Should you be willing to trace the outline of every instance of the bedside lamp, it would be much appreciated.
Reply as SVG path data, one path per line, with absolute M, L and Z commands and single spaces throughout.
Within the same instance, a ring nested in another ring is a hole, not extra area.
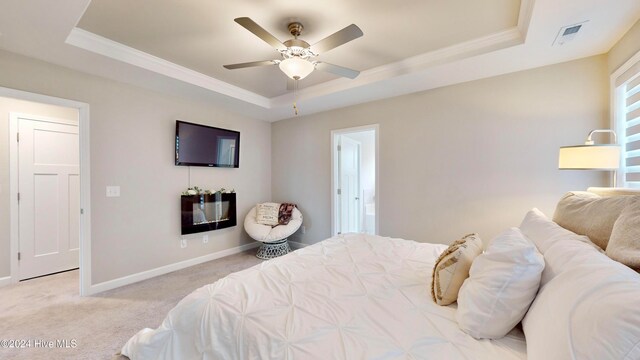
M 616 187 L 616 172 L 619 167 L 621 152 L 620 146 L 616 144 L 617 140 L 615 131 L 607 129 L 598 129 L 590 131 L 584 145 L 566 146 L 560 148 L 559 155 L 558 168 L 562 170 L 606 170 L 613 171 L 613 186 Z M 593 133 L 609 133 L 613 134 L 614 140 L 614 144 L 595 144 L 592 139 Z

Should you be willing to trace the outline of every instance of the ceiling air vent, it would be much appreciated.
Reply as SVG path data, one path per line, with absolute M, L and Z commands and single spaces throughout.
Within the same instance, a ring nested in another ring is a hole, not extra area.
M 560 29 L 554 41 L 553 46 L 560 46 L 572 40 L 574 40 L 577 35 L 581 30 L 586 21 L 576 24 L 565 26 Z

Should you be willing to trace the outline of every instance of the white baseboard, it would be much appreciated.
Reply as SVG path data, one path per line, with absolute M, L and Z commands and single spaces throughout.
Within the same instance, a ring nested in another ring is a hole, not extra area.
M 91 285 L 86 295 L 91 295 L 152 278 L 157 276 L 162 275 L 206 262 L 242 252 L 251 249 L 258 247 L 261 243 L 257 242 L 247 244 L 213 253 L 199 257 L 175 263 L 123 277 Z
M 309 246 L 309 244 L 302 243 L 300 242 L 292 241 L 288 241 L 291 248 L 295 250 Z
M 12 283 L 11 278 L 11 276 L 6 276 L 8 277 L 1 277 L 0 280 L 0 287 L 6 286 L 11 284 Z

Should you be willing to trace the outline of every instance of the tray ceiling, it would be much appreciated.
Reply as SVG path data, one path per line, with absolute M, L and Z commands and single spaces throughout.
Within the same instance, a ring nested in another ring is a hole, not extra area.
M 234 18 L 248 16 L 283 41 L 288 38 L 285 26 L 292 20 L 300 21 L 307 27 L 300 38 L 313 43 L 352 23 L 357 24 L 364 32 L 364 36 L 321 55 L 320 60 L 360 70 L 360 75 L 355 79 L 339 78 L 317 71 L 304 80 L 295 97 L 301 115 L 309 114 L 572 60 L 605 53 L 640 19 L 640 0 L 616 0 L 614 7 L 611 0 L 468 0 L 342 1 L 306 2 L 287 0 L 212 1 L 208 0 L 58 0 L 0 1 L 0 49 L 76 70 L 171 95 L 207 101 L 228 110 L 256 119 L 272 121 L 294 117 L 292 106 L 294 94 L 286 89 L 286 78 L 276 66 L 235 70 L 224 70 L 223 64 L 278 58 L 278 53 L 235 22 Z M 578 23 L 583 25 L 574 40 L 562 46 L 552 45 L 561 28 Z
M 287 77 L 275 66 L 230 70 L 221 67 L 226 64 L 281 58 L 277 51 L 234 22 L 234 18 L 244 16 L 251 18 L 282 41 L 291 38 L 286 25 L 292 21 L 300 21 L 305 26 L 301 38 L 312 44 L 352 23 L 359 25 L 365 36 L 319 56 L 320 60 L 363 71 L 516 27 L 518 20 L 520 1 L 510 0 L 494 0 L 472 1 L 464 0 L 378 1 L 356 0 L 351 1 L 335 0 L 308 2 L 284 0 L 268 1 L 224 1 L 194 0 L 177 2 L 173 0 L 92 0 L 78 24 L 79 28 L 127 46 L 269 98 L 286 93 Z M 300 84 L 305 87 L 336 79 L 336 75 L 315 71 Z

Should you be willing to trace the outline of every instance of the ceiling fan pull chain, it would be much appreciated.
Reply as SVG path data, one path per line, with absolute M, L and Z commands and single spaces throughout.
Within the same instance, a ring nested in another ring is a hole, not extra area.
M 293 105 L 294 113 L 297 117 L 298 114 L 298 110 L 296 100 L 296 94 L 298 87 L 298 81 L 300 80 L 294 79 L 293 94 Z

